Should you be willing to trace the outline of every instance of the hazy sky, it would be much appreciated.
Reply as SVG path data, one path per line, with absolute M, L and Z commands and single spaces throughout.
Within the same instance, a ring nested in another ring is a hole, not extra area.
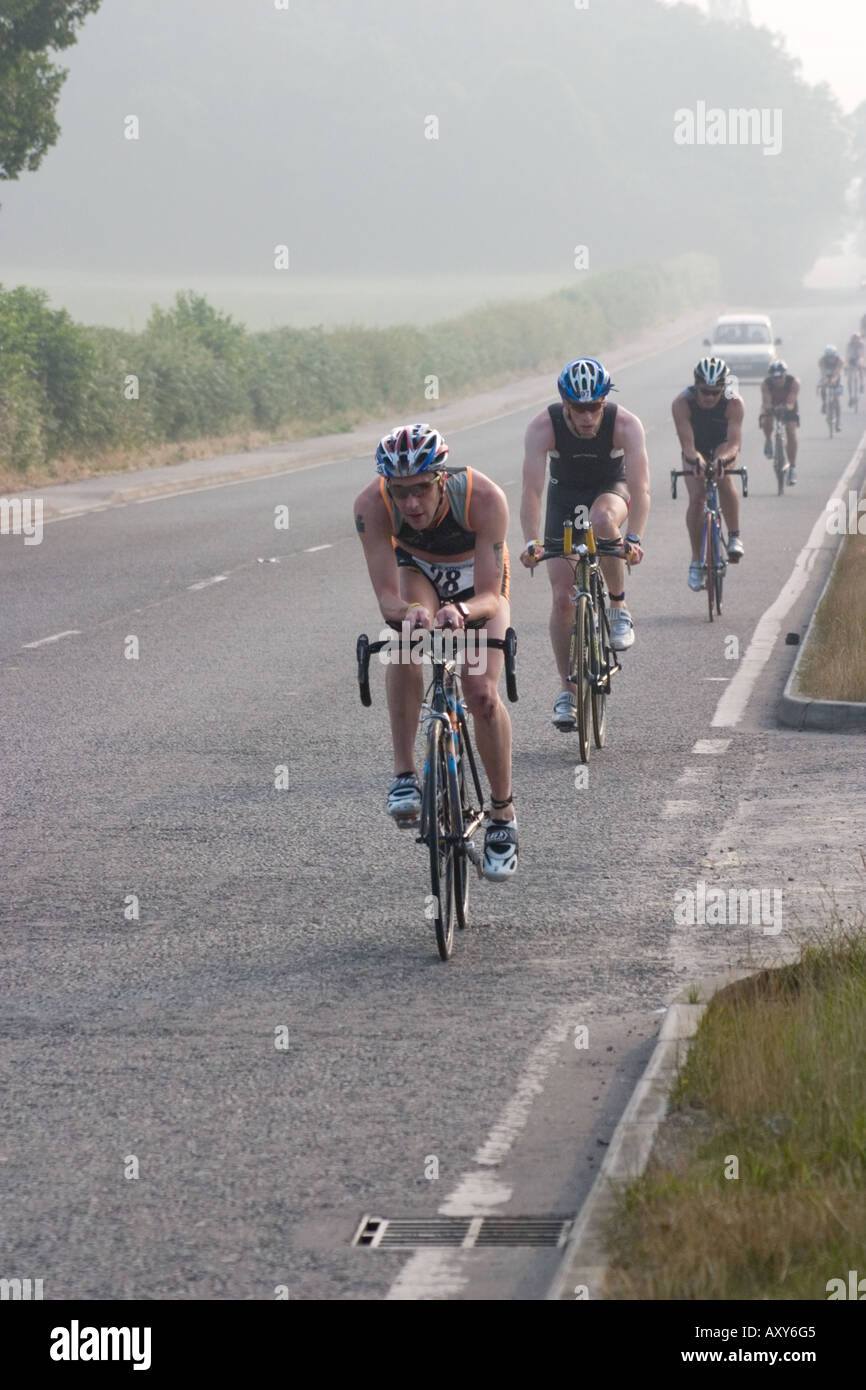
M 783 33 L 786 37 L 788 50 L 802 62 L 803 77 L 811 83 L 826 81 L 832 86 L 846 110 L 851 110 L 866 99 L 866 0 L 768 0 L 749 0 L 752 22 Z M 707 0 L 698 0 L 700 8 L 707 9 Z

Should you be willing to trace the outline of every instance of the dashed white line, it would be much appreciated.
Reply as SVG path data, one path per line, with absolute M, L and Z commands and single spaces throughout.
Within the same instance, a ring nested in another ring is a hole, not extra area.
M 701 803 L 689 800 L 672 800 L 666 802 L 662 809 L 662 819 L 671 819 L 678 816 L 699 813 L 701 809 Z
M 55 642 L 72 635 L 81 635 L 80 630 L 67 630 L 32 642 L 23 644 L 24 648 L 31 649 Z
M 725 739 L 701 739 L 697 740 L 692 749 L 692 753 L 703 755 L 719 755 L 723 754 L 731 743 L 731 738 Z
M 547 1075 L 569 1031 L 574 1015 L 574 1008 L 558 1016 L 531 1054 L 522 1072 L 516 1089 L 485 1142 L 475 1153 L 475 1163 L 483 1166 L 481 1171 L 473 1170 L 462 1175 L 453 1191 L 438 1209 L 442 1215 L 463 1215 L 480 1218 L 510 1200 L 513 1190 L 488 1170 L 500 1164 L 527 1123 L 533 1101 L 543 1090 Z M 466 1258 L 454 1251 L 420 1250 L 410 1258 L 386 1295 L 387 1300 L 411 1301 L 455 1298 L 468 1282 Z M 472 1233 L 471 1225 L 464 1246 Z
M 332 548 L 332 543 L 328 543 L 307 548 L 303 553 L 312 553 L 330 548 Z
M 217 575 L 205 580 L 186 586 L 188 591 L 197 591 L 218 583 L 224 582 L 228 579 L 226 575 Z

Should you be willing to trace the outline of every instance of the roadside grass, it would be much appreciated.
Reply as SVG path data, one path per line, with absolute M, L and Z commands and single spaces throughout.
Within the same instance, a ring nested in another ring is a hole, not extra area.
M 609 1235 L 610 1255 L 605 1297 L 644 1300 L 827 1299 L 827 1282 L 855 1270 L 866 1273 L 866 922 L 837 928 L 839 935 L 805 948 L 801 960 L 733 984 L 716 995 L 706 1010 L 671 1099 L 671 1109 L 644 1175 L 619 1193 Z
M 811 637 L 800 666 L 799 689 L 801 694 L 815 698 L 849 701 L 866 701 L 866 534 L 845 535 L 831 583 L 820 605 Z

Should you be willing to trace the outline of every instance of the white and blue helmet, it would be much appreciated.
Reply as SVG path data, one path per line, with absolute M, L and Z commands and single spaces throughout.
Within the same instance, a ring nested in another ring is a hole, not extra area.
M 426 472 L 445 472 L 449 447 L 438 430 L 425 423 L 416 423 L 409 425 L 396 427 L 380 441 L 376 453 L 376 472 L 385 477 L 407 477 Z
M 561 398 L 570 402 L 581 403 L 590 403 L 603 399 L 613 387 L 610 375 L 598 360 L 590 358 L 580 358 L 567 363 L 560 374 L 557 385 Z

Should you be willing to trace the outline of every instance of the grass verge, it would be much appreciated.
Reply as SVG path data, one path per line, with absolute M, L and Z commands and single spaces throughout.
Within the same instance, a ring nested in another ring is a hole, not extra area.
M 830 584 L 817 612 L 813 631 L 799 669 L 799 693 L 812 698 L 859 702 L 866 701 L 866 533 L 844 536 Z
M 610 1231 L 606 1298 L 650 1300 L 827 1300 L 830 1279 L 848 1280 L 848 1270 L 866 1271 L 866 930 L 846 928 L 829 942 L 807 948 L 797 963 L 761 973 L 722 990 L 709 1004 L 671 1099 L 671 1107 L 644 1175 L 620 1193 Z

